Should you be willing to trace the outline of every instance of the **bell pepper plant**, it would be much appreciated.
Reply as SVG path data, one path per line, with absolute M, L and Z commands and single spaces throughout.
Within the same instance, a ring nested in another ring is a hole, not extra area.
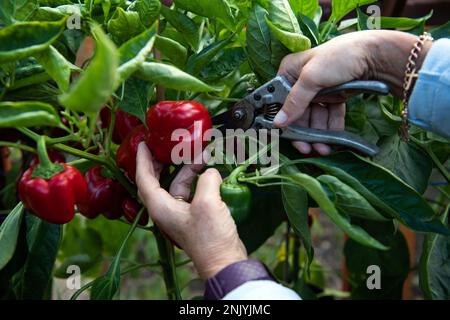
M 181 167 L 173 161 L 172 154 L 177 141 L 171 141 L 172 133 L 178 128 L 187 133 L 187 145 L 207 146 L 200 136 L 212 127 L 211 117 L 229 109 L 250 90 L 275 77 L 280 63 L 287 54 L 308 50 L 344 33 L 364 30 L 370 27 L 366 6 L 376 1 L 332 0 L 331 16 L 327 16 L 317 0 L 234 0 L 38 1 L 10 1 L 0 8 L 0 145 L 9 165 L 0 165 L 0 296 L 16 299 L 48 299 L 55 278 L 68 278 L 67 266 L 79 265 L 82 277 L 93 280 L 72 292 L 72 300 L 89 290 L 90 299 L 108 299 L 128 297 L 180 299 L 193 297 L 195 291 L 187 284 L 196 277 L 182 250 L 176 249 L 150 220 L 146 209 L 141 205 L 135 184 L 137 147 L 143 140 L 164 168 L 161 174 L 161 186 L 167 189 Z M 380 156 L 366 158 L 345 150 L 323 157 L 305 157 L 296 152 L 288 142 L 280 141 L 278 170 L 271 171 L 263 164 L 264 148 L 246 155 L 246 161 L 240 164 L 233 158 L 215 166 L 223 175 L 221 194 L 236 222 L 239 234 L 249 253 L 264 258 L 276 277 L 305 298 L 399 299 L 411 271 L 419 276 L 421 293 L 426 299 L 448 299 L 450 290 L 449 271 L 448 247 L 449 243 L 448 211 L 450 174 L 448 170 L 449 141 L 412 127 L 410 143 L 402 142 L 397 134 L 400 125 L 401 103 L 392 96 L 357 95 L 347 102 L 346 129 L 379 146 Z M 437 39 L 450 36 L 450 23 L 434 28 L 428 25 L 431 14 L 420 18 L 381 18 L 381 27 L 419 34 L 426 29 Z M 341 280 L 348 284 L 345 292 L 325 280 L 336 276 L 331 265 L 319 258 L 328 230 L 333 230 L 333 250 L 346 264 Z M 403 230 L 423 234 L 424 241 L 419 264 L 411 265 Z M 367 265 L 375 265 L 390 272 L 382 273 L 382 290 L 367 290 Z M 141 272 L 145 272 L 145 281 L 126 283 Z M 312 227 L 310 213 L 316 211 Z

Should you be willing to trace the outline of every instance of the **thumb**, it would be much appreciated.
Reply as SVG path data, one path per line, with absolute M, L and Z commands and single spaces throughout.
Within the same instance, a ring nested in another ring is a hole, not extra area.
M 274 120 L 274 124 L 278 127 L 285 127 L 289 125 L 300 118 L 308 107 L 317 94 L 319 92 L 320 88 L 314 85 L 309 81 L 306 80 L 307 78 L 305 73 L 302 74 L 298 81 L 295 83 L 286 99 L 284 104 L 282 108 L 278 113 Z
M 195 203 L 210 204 L 212 205 L 216 203 L 221 201 L 220 190 L 220 186 L 222 182 L 222 178 L 218 170 L 214 169 L 208 169 L 199 177 L 197 185 L 195 194 L 192 202 Z

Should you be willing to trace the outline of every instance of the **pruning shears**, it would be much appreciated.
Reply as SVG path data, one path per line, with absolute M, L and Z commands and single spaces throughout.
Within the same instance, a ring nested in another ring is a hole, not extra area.
M 273 121 L 276 115 L 281 108 L 291 90 L 292 86 L 287 79 L 282 76 L 278 76 L 251 92 L 227 111 L 212 118 L 213 125 L 221 125 L 220 130 L 229 129 L 241 129 L 246 130 L 252 128 L 259 130 L 262 129 L 276 129 Z M 294 141 L 301 141 L 311 143 L 322 143 L 346 147 L 368 156 L 374 156 L 379 153 L 379 148 L 374 144 L 367 141 L 355 134 L 345 131 L 338 131 L 322 130 L 298 126 L 299 125 L 291 125 L 281 129 L 280 137 Z M 321 90 L 316 97 L 322 97 L 334 95 L 343 96 L 365 93 L 380 95 L 389 95 L 390 89 L 388 85 L 379 81 L 353 81 L 341 85 Z

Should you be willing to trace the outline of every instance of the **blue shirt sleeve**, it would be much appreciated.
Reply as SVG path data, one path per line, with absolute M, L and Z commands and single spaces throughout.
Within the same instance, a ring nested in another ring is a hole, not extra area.
M 424 129 L 438 134 L 446 138 L 450 138 L 450 39 L 440 39 L 433 44 L 423 64 L 421 69 L 409 102 L 409 122 Z

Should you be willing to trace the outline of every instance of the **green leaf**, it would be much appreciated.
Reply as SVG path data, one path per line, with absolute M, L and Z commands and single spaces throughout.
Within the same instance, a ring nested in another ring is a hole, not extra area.
M 154 24 L 159 15 L 160 11 L 161 4 L 159 0 L 138 0 L 133 2 L 129 9 L 130 10 L 138 12 L 140 19 L 144 26 L 149 27 Z
M 120 80 L 118 81 L 122 82 L 126 79 L 133 73 L 140 68 L 142 64 L 146 59 L 146 57 L 150 54 L 152 49 L 155 42 L 155 38 L 157 31 L 157 27 L 156 22 L 152 27 L 146 30 L 139 35 L 131 39 L 125 43 L 118 49 L 118 53 L 120 61 L 120 66 L 118 70 Z
M 70 81 L 71 69 L 75 68 L 71 63 L 66 60 L 64 56 L 59 53 L 52 45 L 49 48 L 37 54 L 36 57 L 37 61 L 44 67 L 46 71 L 57 83 L 60 90 L 64 92 L 68 90 Z
M 175 10 L 171 10 L 164 6 L 161 7 L 161 12 L 165 19 L 182 35 L 185 40 L 191 47 L 194 52 L 197 52 L 199 46 L 200 38 L 199 28 L 197 26 L 194 21 L 185 15 Z
M 22 269 L 15 275 L 13 280 L 14 284 L 14 289 L 17 299 L 43 299 L 48 289 L 52 276 L 52 271 L 55 261 L 61 237 L 61 226 L 48 223 L 28 213 L 26 217 L 27 234 L 26 239 L 28 247 L 28 256 Z
M 137 74 L 142 78 L 153 83 L 164 85 L 165 87 L 182 91 L 205 92 L 218 91 L 219 89 L 210 86 L 189 74 L 173 66 L 161 63 L 151 62 L 145 62 Z
M 125 82 L 124 91 L 124 95 L 122 100 L 117 103 L 120 109 L 139 118 L 145 124 L 146 111 L 149 106 L 149 84 L 145 81 L 135 77 L 131 77 Z
M 252 192 L 252 209 L 250 215 L 243 223 L 238 226 L 238 232 L 249 254 L 253 252 L 261 246 L 266 240 L 272 236 L 283 221 L 285 217 L 283 210 L 283 206 L 282 199 L 279 187 L 267 187 L 261 188 L 253 186 L 249 186 Z M 261 216 L 261 212 L 265 212 L 263 216 Z M 258 229 L 258 233 L 254 231 Z
M 174 0 L 174 3 L 180 8 L 194 13 L 201 16 L 209 18 L 214 18 L 219 20 L 225 24 L 229 29 L 234 30 L 236 27 L 231 9 L 227 1 L 223 0 Z
M 270 21 L 274 23 L 275 25 L 283 30 L 288 31 L 292 33 L 296 33 L 301 34 L 301 30 L 299 24 L 295 15 L 290 5 L 288 0 L 271 0 L 268 11 L 269 13 L 269 17 Z
M 210 61 L 202 70 L 200 74 L 202 78 L 208 81 L 219 81 L 239 69 L 242 64 L 247 61 L 247 56 L 243 48 L 239 47 L 234 47 L 232 48 L 228 48 L 223 50 L 217 55 L 215 59 Z
M 169 59 L 172 63 L 178 67 L 182 68 L 185 66 L 187 58 L 187 49 L 183 45 L 176 41 L 172 39 L 165 37 L 157 35 L 156 37 L 154 46 L 161 54 Z
M 60 35 L 63 31 L 65 26 L 65 19 L 57 22 L 29 22 L 19 23 L 0 29 L 0 64 L 21 59 L 32 55 L 48 48 Z
M 345 233 L 351 238 L 365 246 L 366 246 L 381 250 L 387 250 L 388 248 L 373 237 L 360 227 L 356 225 L 352 225 L 348 219 L 340 215 L 335 206 L 328 197 L 321 185 L 316 179 L 308 175 L 300 173 L 293 174 L 289 174 L 288 176 L 292 182 L 304 188 L 308 193 L 333 222 Z
M 250 13 L 248 21 L 246 39 L 247 48 L 249 60 L 251 66 L 256 75 L 260 78 L 261 82 L 265 82 L 273 78 L 277 72 L 277 66 L 272 65 L 271 34 L 265 19 L 268 13 L 264 8 L 256 4 Z
M 364 99 L 360 96 L 348 100 L 347 104 L 346 121 L 346 128 L 351 132 L 356 133 L 367 140 L 376 144 L 380 137 L 396 135 L 398 131 L 399 124 L 394 122 L 386 117 L 383 113 L 381 107 L 376 100 L 372 99 L 370 100 Z
M 0 7 L 0 20 L 8 25 L 13 23 L 17 21 L 24 21 L 28 20 L 39 7 L 38 0 L 2 0 Z
M 229 37 L 229 38 L 216 42 L 215 42 L 208 46 L 198 53 L 193 55 L 188 59 L 187 64 L 187 72 L 193 74 L 191 75 L 197 76 L 205 65 L 213 59 L 217 54 L 223 50 L 223 48 L 229 44 L 234 37 Z
M 92 29 L 92 33 L 96 41 L 96 52 L 87 69 L 81 75 L 69 90 L 69 92 L 60 96 L 60 103 L 71 110 L 93 114 L 98 113 L 114 92 L 117 83 L 118 75 L 117 69 L 118 67 L 118 54 L 115 46 L 104 33 L 98 25 L 93 25 Z
M 434 212 L 427 202 L 417 192 L 404 182 L 386 169 L 368 160 L 349 152 L 340 152 L 327 157 L 304 159 L 300 160 L 301 163 L 311 164 L 323 170 L 328 174 L 333 175 L 354 189 L 370 202 L 379 212 L 386 216 L 395 218 L 413 230 L 420 232 L 434 232 L 446 235 L 450 235 L 450 230 L 442 224 L 436 216 Z
M 91 291 L 90 300 L 109 300 L 113 299 L 119 288 L 120 284 L 120 267 L 121 259 L 124 249 L 126 245 L 136 228 L 138 222 L 143 212 L 142 209 L 129 229 L 125 237 L 121 242 L 120 247 L 112 261 L 106 274 L 96 279 L 93 284 Z
M 345 245 L 344 250 L 346 265 L 352 290 L 351 295 L 352 299 L 367 299 L 371 300 L 378 299 L 391 299 L 400 300 L 402 297 L 402 291 L 404 282 L 407 277 L 410 270 L 409 265 L 410 264 L 408 247 L 405 239 L 402 233 L 395 230 L 393 223 L 382 223 L 371 221 L 361 221 L 360 225 L 373 235 L 381 242 L 390 248 L 386 251 L 382 251 L 364 247 L 349 238 Z M 368 266 L 378 266 L 380 269 L 380 274 L 381 289 L 369 290 L 367 286 L 368 277 L 374 273 L 368 272 Z
M 431 234 L 427 234 L 424 239 L 422 253 L 420 260 L 420 266 L 419 273 L 420 285 L 421 289 L 424 294 L 426 299 L 445 300 L 450 300 L 450 238 L 441 235 Z M 441 218 L 442 223 L 449 226 L 449 217 L 450 205 L 448 205 L 445 212 Z
M 377 1 L 375 0 L 333 0 L 332 3 L 332 13 L 330 17 L 329 21 L 334 21 L 335 23 L 339 21 L 345 16 L 353 10 L 360 6 L 366 5 Z
M 119 288 L 120 284 L 120 261 L 114 258 L 113 262 L 107 274 L 96 279 L 92 286 L 90 298 L 92 300 L 112 300 L 117 292 Z
M 377 221 L 386 221 L 390 220 L 382 215 L 361 195 L 355 190 L 335 177 L 328 175 L 321 175 L 316 179 L 325 187 L 326 191 L 328 189 L 337 208 L 342 214 Z
M 311 42 L 308 38 L 303 35 L 299 33 L 295 33 L 287 31 L 285 31 L 278 27 L 274 24 L 266 17 L 266 21 L 273 33 L 282 44 L 292 52 L 299 52 L 304 51 L 311 48 Z
M 392 172 L 416 190 L 419 194 L 423 194 L 427 188 L 433 165 L 431 158 L 417 145 L 411 142 L 404 143 L 397 134 L 392 136 L 383 138 L 379 141 L 380 152 L 374 159 L 375 162 Z
M 300 14 L 297 17 L 302 33 L 309 38 L 313 46 L 320 44 L 320 37 L 319 30 L 315 22 L 308 17 Z
M 432 11 L 424 17 L 413 19 L 414 18 L 396 17 L 380 17 L 380 27 L 383 29 L 391 29 L 408 30 L 413 29 L 419 26 L 427 21 L 432 15 L 434 11 Z M 357 8 L 358 24 L 358 30 L 366 30 L 370 29 L 371 24 L 372 24 L 370 19 L 373 19 L 373 17 L 370 17 L 363 12 L 360 8 Z
M 317 11 L 319 7 L 319 1 L 317 0 L 289 0 L 290 5 L 292 9 L 297 16 L 301 14 L 302 15 L 309 17 L 310 19 L 314 19 Z
M 309 210 L 307 193 L 303 188 L 298 186 L 282 185 L 281 189 L 282 195 L 283 205 L 292 227 L 301 240 L 306 252 L 308 261 L 307 266 L 309 267 L 313 260 L 314 252 L 312 247 L 311 236 L 308 221 L 309 216 L 308 211 Z M 290 174 L 299 172 L 295 166 L 289 166 L 287 167 L 283 167 L 281 171 L 282 174 Z
M 133 11 L 124 11 L 121 7 L 117 7 L 115 12 L 111 19 L 108 21 L 107 30 L 112 36 L 115 42 L 120 44 L 126 41 L 142 32 L 145 28 L 141 21 L 138 13 Z
M 0 252 L 0 271 L 6 266 L 13 256 L 16 249 L 17 242 L 24 210 L 23 204 L 20 202 L 8 215 L 7 217 L 0 226 L 0 247 L 2 248 Z
M 283 30 L 293 33 L 301 34 L 301 30 L 297 20 L 295 16 L 290 7 L 288 0 L 278 0 L 276 1 L 270 1 L 269 3 L 268 12 L 270 21 L 274 23 L 278 27 Z M 272 30 L 270 33 L 271 65 L 277 70 L 283 58 L 290 53 L 290 50 L 281 42 Z M 286 39 L 286 34 L 282 37 Z
M 450 38 L 450 21 L 448 21 L 448 22 L 440 26 L 430 30 L 429 32 L 435 40 L 437 40 L 443 38 Z
M 34 101 L 29 101 L 25 102 L 0 102 L 0 127 L 22 127 L 45 126 L 60 126 L 60 119 L 57 113 L 53 107 L 46 103 Z

